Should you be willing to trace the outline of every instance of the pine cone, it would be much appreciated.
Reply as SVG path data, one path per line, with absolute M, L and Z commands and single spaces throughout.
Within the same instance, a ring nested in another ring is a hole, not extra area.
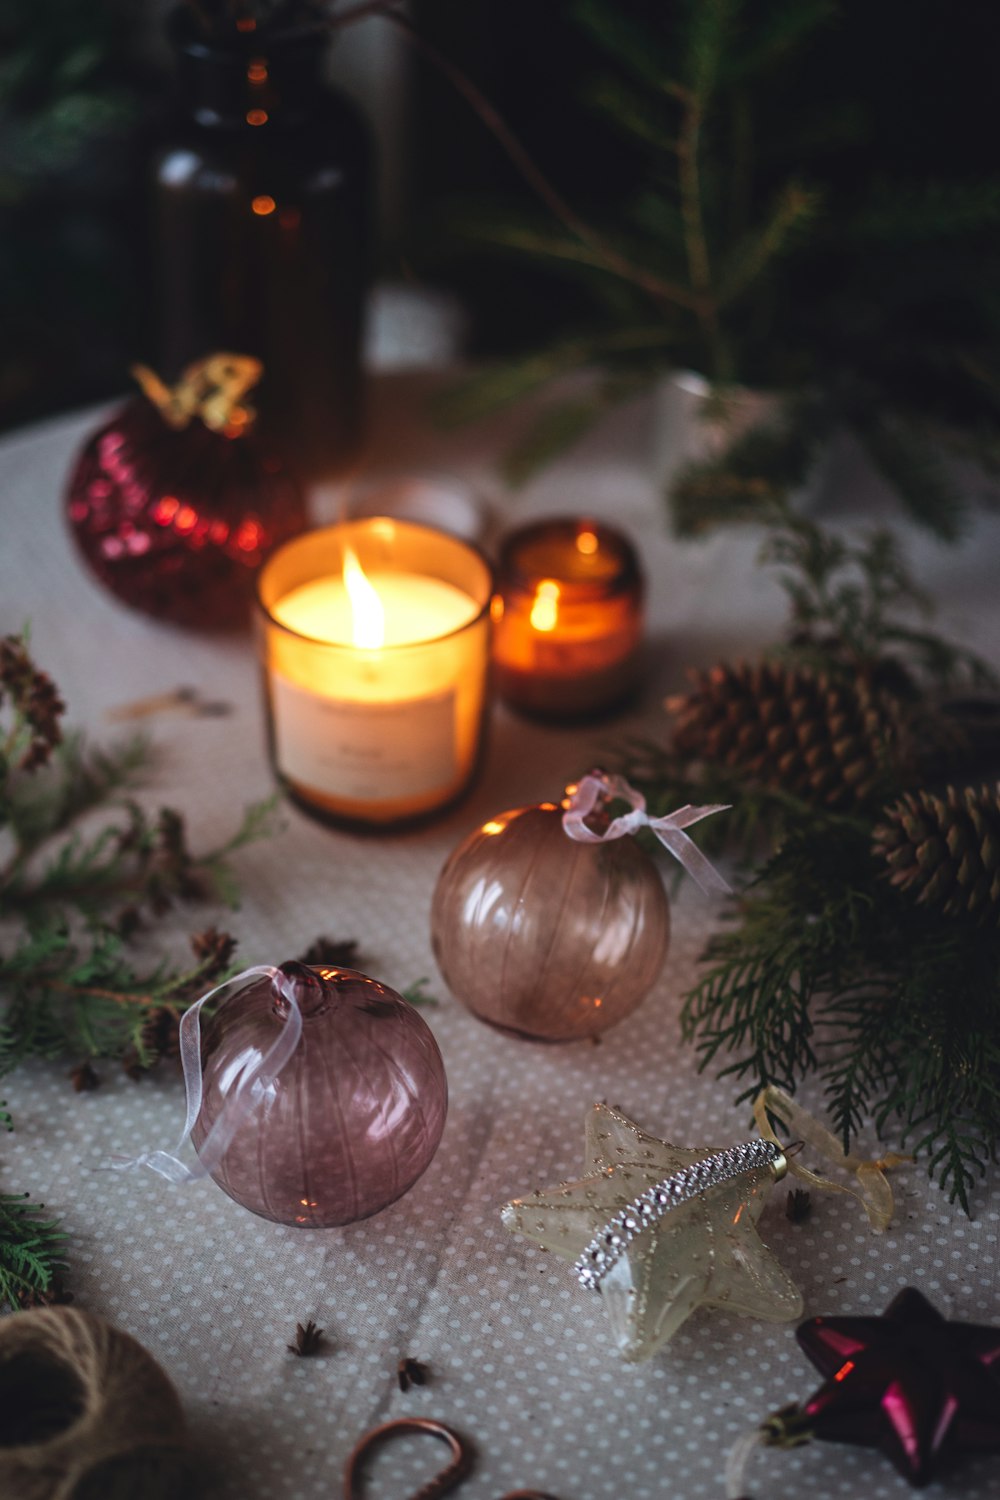
M 863 803 L 892 777 L 896 785 L 907 770 L 906 707 L 898 697 L 861 675 L 853 681 L 836 681 L 807 667 L 764 662 L 756 664 L 719 665 L 706 672 L 692 672 L 693 692 L 667 700 L 667 709 L 676 715 L 673 748 L 682 756 L 727 766 L 764 785 L 782 789 L 813 803 L 833 808 L 851 808 Z
M 1000 787 L 947 787 L 941 796 L 924 791 L 909 792 L 887 809 L 873 833 L 875 851 L 889 863 L 892 884 L 912 894 L 919 903 L 937 907 L 947 916 L 970 915 L 982 926 L 1000 926 Z
M 154 1061 L 164 1057 L 176 1059 L 180 1057 L 179 1037 L 179 1016 L 169 1007 L 161 1006 L 150 1010 L 143 1024 L 141 1031 L 142 1046 Z

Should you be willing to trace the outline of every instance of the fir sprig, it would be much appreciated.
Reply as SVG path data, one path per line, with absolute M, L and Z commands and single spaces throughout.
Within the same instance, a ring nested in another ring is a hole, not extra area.
M 29 1203 L 29 1194 L 0 1194 L 0 1304 L 15 1309 L 60 1299 L 60 1276 L 66 1267 L 64 1252 L 67 1239 L 57 1220 L 44 1218 L 41 1205 Z
M 852 673 L 875 665 L 884 677 L 891 674 L 898 686 L 907 681 L 913 690 L 925 685 L 943 691 L 998 688 L 998 676 L 979 655 L 916 623 L 932 615 L 931 601 L 913 579 L 891 532 L 881 527 L 858 539 L 829 531 L 810 518 L 799 516 L 786 505 L 778 505 L 770 517 L 770 528 L 760 552 L 760 562 L 778 568 L 778 580 L 790 602 L 789 640 L 780 653 L 813 662 L 824 670 L 842 668 Z
M 740 0 L 700 0 L 662 8 L 613 0 L 576 0 L 569 9 L 595 49 L 586 102 L 609 126 L 626 193 L 598 180 L 589 214 L 574 209 L 543 179 L 523 148 L 511 154 L 548 214 L 532 214 L 511 203 L 476 206 L 436 227 L 435 242 L 530 258 L 573 284 L 576 327 L 559 332 L 553 345 L 478 376 L 454 395 L 468 417 L 508 404 L 552 377 L 583 368 L 639 373 L 648 383 L 678 370 L 695 370 L 723 395 L 736 389 L 768 393 L 768 416 L 744 416 L 716 431 L 721 449 L 673 474 L 669 502 L 679 532 L 756 518 L 808 485 L 833 436 L 848 432 L 918 521 L 946 539 L 958 536 L 970 507 L 969 485 L 947 462 L 950 452 L 963 447 L 987 467 L 996 465 L 998 308 L 993 247 L 1000 195 L 997 176 L 935 181 L 884 170 L 877 108 L 861 95 L 832 108 L 824 90 L 801 87 L 844 20 L 843 7 L 826 0 L 779 0 L 757 7 Z M 596 399 L 558 403 L 504 466 L 506 478 L 517 483 L 579 437 L 608 405 L 600 390 Z M 503 145 L 510 137 L 492 109 L 479 112 Z M 793 113 L 774 104 L 787 96 Z
M 139 963 L 129 946 L 136 928 L 153 924 L 180 904 L 211 900 L 235 904 L 238 892 L 228 859 L 250 842 L 268 834 L 274 823 L 275 799 L 248 807 L 236 832 L 218 848 L 199 855 L 189 848 L 183 816 L 169 806 L 151 812 L 131 795 L 151 760 L 148 744 L 136 738 L 109 749 L 89 746 L 80 735 L 61 732 L 62 703 L 49 679 L 33 665 L 24 637 L 8 637 L 0 645 L 0 826 L 5 831 L 8 853 L 0 872 L 0 910 L 9 934 L 0 953 L 0 998 L 7 1004 L 0 1026 L 0 1071 L 8 1071 L 29 1055 L 71 1060 L 119 1056 L 131 1071 L 147 1067 L 160 1055 L 185 1008 L 209 986 L 230 972 L 235 943 L 213 929 L 192 937 L 195 962 L 185 969 L 165 960 Z
M 765 547 L 766 560 L 777 566 L 792 609 L 788 637 L 778 652 L 802 668 L 781 699 L 773 669 L 724 666 L 699 676 L 694 693 L 671 702 L 680 726 L 673 742 L 626 744 L 617 764 L 644 792 L 653 811 L 713 800 L 733 803 L 729 817 L 706 823 L 703 841 L 717 851 L 723 842 L 747 862 L 767 856 L 743 886 L 724 929 L 709 942 L 699 978 L 685 999 L 681 1024 L 703 1067 L 719 1067 L 745 1101 L 770 1082 L 792 1091 L 805 1077 L 818 1076 L 846 1150 L 868 1118 L 913 1148 L 942 1187 L 969 1212 L 972 1191 L 1000 1145 L 1000 929 L 1000 793 L 993 787 L 921 791 L 919 778 L 972 766 L 985 747 L 963 732 L 941 695 L 965 685 L 997 687 L 994 673 L 971 652 L 911 623 L 925 603 L 886 533 L 855 541 L 777 508 Z M 826 719 L 802 687 L 810 673 L 846 686 L 861 681 L 884 685 L 893 713 L 870 728 L 869 738 L 890 730 L 887 774 L 831 805 L 822 772 L 839 745 L 851 768 L 856 730 L 837 704 Z M 796 772 L 797 797 L 784 788 L 778 762 L 787 755 Z M 754 685 L 771 696 L 753 702 Z M 1000 762 L 996 740 L 986 748 Z
M 742 1101 L 771 1081 L 789 1089 L 814 1072 L 824 1082 L 830 1113 L 847 1148 L 869 1114 L 882 1132 L 891 1124 L 927 1163 L 928 1169 L 968 1213 L 971 1190 L 996 1153 L 1000 1124 L 1000 934 L 979 932 L 971 923 L 930 914 L 890 887 L 863 820 L 811 818 L 792 832 L 740 897 L 737 927 L 716 937 L 705 950 L 705 971 L 684 1001 L 683 1035 L 696 1046 L 703 1068 L 730 1054 L 719 1075 L 740 1081 Z
M 186 970 L 161 962 L 150 970 L 139 970 L 124 941 L 114 931 L 97 929 L 77 939 L 57 916 L 29 929 L 12 953 L 0 960 L 0 991 L 9 1001 L 0 1029 L 0 1074 L 11 1071 L 28 1056 L 70 1059 L 116 1057 L 145 1070 L 162 1054 L 151 1043 L 148 1028 L 152 1017 L 172 1016 L 175 1030 L 183 1011 L 209 987 L 232 973 L 231 959 L 235 946 L 231 939 L 208 951 Z

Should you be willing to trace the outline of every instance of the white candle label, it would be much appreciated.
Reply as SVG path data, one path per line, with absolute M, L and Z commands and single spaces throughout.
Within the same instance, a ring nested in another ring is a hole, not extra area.
M 358 702 L 324 698 L 275 674 L 271 681 L 276 758 L 281 773 L 311 789 L 350 800 L 372 801 L 430 793 L 446 787 L 456 776 L 455 693 L 450 690 L 408 701 L 392 703 Z

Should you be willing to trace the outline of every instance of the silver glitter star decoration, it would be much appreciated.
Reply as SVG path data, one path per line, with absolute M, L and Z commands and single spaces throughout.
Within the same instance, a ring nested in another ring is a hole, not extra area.
M 623 1114 L 597 1103 L 586 1118 L 586 1176 L 508 1203 L 501 1212 L 504 1226 L 573 1263 L 577 1280 L 603 1301 L 616 1347 L 624 1359 L 636 1363 L 652 1356 L 699 1306 L 714 1307 L 769 1321 L 795 1320 L 803 1314 L 802 1295 L 757 1234 L 756 1224 L 771 1186 L 786 1170 L 780 1150 L 767 1141 L 750 1141 L 730 1148 L 681 1148 L 648 1135 Z

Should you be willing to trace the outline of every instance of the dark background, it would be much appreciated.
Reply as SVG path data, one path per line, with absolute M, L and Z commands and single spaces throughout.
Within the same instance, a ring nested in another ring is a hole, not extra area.
M 82 7 L 77 0 L 5 0 L 0 18 L 0 425 L 8 426 L 123 390 L 128 363 L 147 351 L 143 167 L 168 111 L 170 58 L 160 36 L 161 13 L 124 0 Z M 809 164 L 833 194 L 848 193 L 859 178 L 976 180 L 998 172 L 997 64 L 1000 12 L 994 0 L 965 0 L 961 7 L 896 0 L 844 0 L 838 21 L 806 49 L 769 107 L 769 126 L 795 140 L 796 122 L 821 104 L 852 123 L 839 140 L 813 152 Z M 470 352 L 486 356 L 531 346 L 581 315 L 586 297 L 571 280 L 538 266 L 464 246 L 450 228 L 452 209 L 487 201 L 535 210 L 537 205 L 493 138 L 446 79 L 422 58 L 410 54 L 395 203 L 383 226 L 379 275 L 454 289 L 470 311 Z M 636 153 L 582 98 L 602 59 L 593 41 L 573 20 L 573 0 L 414 0 L 411 13 L 423 33 L 492 99 L 560 192 L 594 219 L 613 223 L 615 201 L 640 185 Z M 621 8 L 668 31 L 673 7 L 668 0 L 621 0 Z

